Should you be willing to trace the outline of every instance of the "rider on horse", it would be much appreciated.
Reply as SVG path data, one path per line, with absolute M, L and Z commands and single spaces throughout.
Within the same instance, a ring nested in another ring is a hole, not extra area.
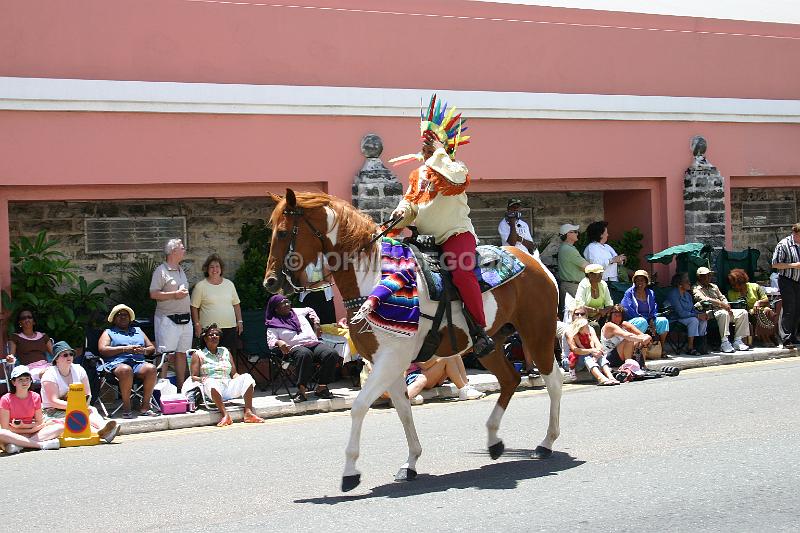
M 480 286 L 474 272 L 477 242 L 474 228 L 470 219 L 466 192 L 470 179 L 466 165 L 455 158 L 457 146 L 468 143 L 469 136 L 462 136 L 464 119 L 445 103 L 436 102 L 436 95 L 432 95 L 427 112 L 421 115 L 422 150 L 420 155 L 402 156 L 391 161 L 397 161 L 411 158 L 424 161 L 422 165 L 410 173 L 408 190 L 392 215 L 392 219 L 403 218 L 396 227 L 404 227 L 413 223 L 421 234 L 432 235 L 437 245 L 442 246 L 444 262 L 452 274 L 453 283 L 458 289 L 467 311 L 475 324 L 473 335 L 474 353 L 479 357 L 492 352 L 496 344 L 485 332 L 486 323 Z

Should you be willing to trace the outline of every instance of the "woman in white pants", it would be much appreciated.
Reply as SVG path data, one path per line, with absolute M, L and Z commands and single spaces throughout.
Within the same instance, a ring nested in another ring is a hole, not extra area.
M 202 333 L 202 338 L 205 344 L 205 349 L 191 352 L 191 376 L 183 385 L 182 392 L 186 392 L 200 385 L 206 395 L 211 397 L 222 416 L 217 426 L 221 427 L 231 425 L 233 421 L 225 408 L 224 400 L 243 397 L 245 405 L 243 422 L 248 423 L 264 423 L 263 419 L 254 414 L 252 405 L 255 381 L 249 373 L 241 374 L 237 373 L 233 359 L 227 348 L 219 345 L 222 334 L 221 329 L 215 324 L 210 324 Z

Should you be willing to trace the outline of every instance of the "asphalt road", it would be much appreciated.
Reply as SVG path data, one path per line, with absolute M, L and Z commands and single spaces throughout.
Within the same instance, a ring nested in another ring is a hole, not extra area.
M 413 410 L 424 451 L 418 465 L 420 476 L 412 483 L 393 483 L 393 475 L 406 457 L 405 439 L 394 409 L 372 409 L 365 423 L 361 453 L 362 485 L 347 495 L 338 492 L 350 422 L 348 413 L 335 413 L 271 420 L 266 425 L 192 429 L 121 437 L 112 445 L 26 453 L 0 457 L 4 473 L 0 530 L 135 531 L 570 531 L 798 531 L 800 494 L 800 460 L 798 452 L 800 358 L 684 371 L 680 376 L 608 388 L 585 385 L 566 386 L 562 407 L 562 433 L 552 459 L 539 461 L 528 458 L 545 432 L 548 400 L 545 391 L 521 392 L 513 399 L 500 431 L 508 449 L 503 457 L 493 462 L 485 451 L 485 423 L 497 395 L 474 402 L 428 403 Z

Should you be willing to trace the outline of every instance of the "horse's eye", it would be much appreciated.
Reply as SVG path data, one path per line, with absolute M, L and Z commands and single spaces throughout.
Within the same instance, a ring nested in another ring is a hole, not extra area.
M 287 238 L 288 234 L 288 231 L 284 230 L 279 230 L 277 233 L 277 235 L 279 239 L 283 239 Z

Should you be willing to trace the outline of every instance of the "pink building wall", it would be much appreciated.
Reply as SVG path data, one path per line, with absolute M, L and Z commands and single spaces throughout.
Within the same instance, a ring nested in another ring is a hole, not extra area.
M 316 7 L 308 9 L 183 0 L 28 2 L 8 4 L 0 21 L 0 76 L 27 77 L 361 87 L 779 99 L 796 99 L 800 91 L 800 27 L 789 25 L 589 11 L 460 1 L 325 0 L 294 3 Z M 99 199 L 257 196 L 280 191 L 288 184 L 321 189 L 346 198 L 361 161 L 357 141 L 371 131 L 385 139 L 384 159 L 416 149 L 414 119 L 389 117 L 177 114 L 160 113 L 0 111 L 0 286 L 9 285 L 7 201 L 27 199 Z M 648 232 L 645 252 L 683 241 L 682 174 L 690 161 L 688 138 L 699 133 L 709 139 L 708 157 L 727 176 L 726 187 L 755 181 L 761 186 L 798 185 L 800 128 L 795 124 L 601 120 L 471 119 L 474 142 L 461 152 L 473 171 L 475 191 L 609 190 L 604 207 L 614 233 L 635 223 Z

